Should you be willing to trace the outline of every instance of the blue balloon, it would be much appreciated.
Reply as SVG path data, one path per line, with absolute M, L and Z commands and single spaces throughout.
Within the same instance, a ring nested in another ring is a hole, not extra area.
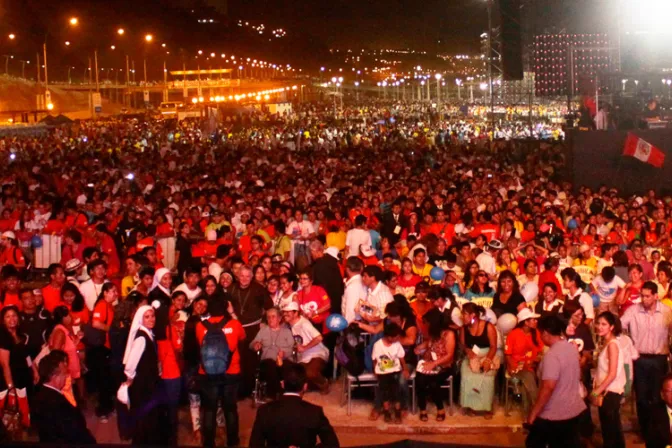
M 31 243 L 34 248 L 41 248 L 43 245 L 43 241 L 41 237 L 37 235 L 34 235 L 31 240 Z
M 346 319 L 341 314 L 335 313 L 328 316 L 326 320 L 326 327 L 331 331 L 335 332 L 339 332 L 344 330 L 348 327 L 348 323 Z
M 436 266 L 431 269 L 430 274 L 430 278 L 435 281 L 441 281 L 444 279 L 445 275 L 445 271 L 440 267 Z
M 570 219 L 567 225 L 568 230 L 573 230 L 577 228 L 578 226 L 576 220 L 572 219 Z
M 599 307 L 600 303 L 600 299 L 598 295 L 594 293 L 595 294 L 591 294 L 591 297 L 593 301 L 593 305 L 596 309 Z

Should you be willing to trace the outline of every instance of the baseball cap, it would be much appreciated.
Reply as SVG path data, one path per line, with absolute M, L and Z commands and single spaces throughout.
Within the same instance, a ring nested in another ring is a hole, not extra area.
M 2 238 L 10 239 L 15 240 L 16 238 L 16 236 L 14 232 L 10 231 L 6 231 L 2 233 Z
M 291 302 L 290 302 L 283 307 L 282 311 L 299 311 L 299 308 L 298 303 L 297 303 L 293 301 Z

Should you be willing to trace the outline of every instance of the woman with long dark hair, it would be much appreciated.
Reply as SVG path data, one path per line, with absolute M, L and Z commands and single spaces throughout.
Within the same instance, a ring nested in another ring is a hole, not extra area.
M 493 325 L 483 318 L 486 309 L 470 302 L 464 304 L 462 308 L 462 319 L 464 324 L 460 334 L 461 345 L 466 354 L 461 367 L 460 403 L 465 413 L 471 415 L 474 411 L 485 412 L 485 419 L 492 419 L 492 408 L 496 373 L 499 367 L 500 360 L 497 356 L 497 331 Z
M 113 304 L 118 300 L 117 286 L 112 283 L 104 283 L 93 309 L 91 327 L 104 333 L 104 343 L 100 345 L 92 345 L 88 342 L 86 357 L 88 366 L 95 383 L 98 388 L 98 405 L 96 409 L 96 414 L 100 419 L 101 423 L 107 423 L 109 414 L 113 412 L 113 379 L 110 374 L 111 368 L 110 358 L 111 350 L 109 332 L 114 316 Z
M 493 303 L 491 308 L 498 317 L 508 313 L 515 315 L 524 308 L 526 307 L 526 302 L 519 290 L 519 284 L 514 274 L 509 271 L 504 271 L 499 276 L 497 284 L 497 290 L 493 298 Z
M 471 287 L 467 289 L 465 296 L 466 299 L 470 301 L 477 298 L 488 297 L 492 297 L 495 295 L 495 291 L 491 287 L 489 283 L 489 279 L 487 274 L 484 270 L 479 270 L 476 274 L 474 281 Z
M 164 443 L 166 438 L 159 425 L 160 383 L 158 355 L 153 332 L 155 324 L 155 313 L 153 307 L 145 305 L 138 308 L 134 316 L 125 350 L 123 359 L 124 371 L 127 379 L 125 383 L 128 387 L 130 405 L 134 426 L 132 439 L 134 445 L 158 445 Z
M 19 312 L 17 307 L 11 305 L 3 308 L 0 313 L 0 405 L 4 405 L 5 401 L 9 399 L 9 395 L 15 394 L 22 414 L 20 423 L 27 429 L 30 425 L 30 420 L 27 397 L 28 390 L 40 380 L 35 366 L 29 358 L 27 345 L 28 337 L 19 331 Z
M 621 399 L 625 390 L 626 378 L 624 363 L 624 355 L 617 339 L 621 332 L 621 324 L 619 319 L 609 311 L 600 314 L 596 321 L 596 333 L 602 340 L 602 346 L 598 359 L 597 372 L 593 390 L 591 394 L 591 402 L 597 405 L 600 420 L 604 446 L 611 448 L 625 448 L 625 443 L 620 415 Z
M 456 343 L 455 333 L 447 326 L 442 312 L 436 308 L 427 312 L 422 318 L 428 330 L 429 339 L 416 347 L 414 351 L 419 359 L 416 374 L 416 384 L 418 400 L 418 404 L 420 411 L 420 421 L 428 421 L 427 407 L 427 397 L 431 398 L 435 404 L 437 409 L 436 421 L 445 421 L 445 415 L 441 387 L 449 376 L 454 373 L 454 359 Z
M 84 334 L 80 332 L 75 334 L 72 327 L 72 317 L 67 307 L 63 305 L 55 307 L 52 317 L 52 322 L 54 327 L 48 341 L 50 350 L 61 350 L 67 354 L 68 360 L 69 377 L 63 390 L 66 397 L 73 392 L 73 388 L 78 391 L 78 400 L 83 399 L 83 383 L 81 380 L 81 371 L 80 360 L 77 351 L 77 346 Z M 72 385 L 79 384 L 76 388 Z

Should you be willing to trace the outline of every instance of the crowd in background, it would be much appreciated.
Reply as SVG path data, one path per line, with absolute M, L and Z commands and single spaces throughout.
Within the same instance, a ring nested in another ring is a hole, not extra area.
M 563 143 L 509 141 L 484 123 L 448 121 L 415 107 L 375 105 L 353 109 L 347 120 L 333 120 L 329 105 L 303 105 L 290 114 L 263 121 L 253 114 L 213 122 L 129 121 L 82 122 L 37 138 L 0 139 L 0 156 L 7 159 L 2 174 L 1 237 L 0 401 L 15 399 L 23 411 L 21 427 L 45 420 L 44 384 L 51 381 L 76 409 L 91 404 L 103 424 L 116 411 L 120 435 L 139 444 L 176 444 L 178 407 L 188 404 L 195 439 L 213 447 L 216 427 L 225 422 L 228 446 L 239 445 L 237 400 L 258 392 L 255 379 L 263 378 L 268 399 L 280 396 L 283 364 L 300 363 L 313 390 L 329 394 L 332 358 L 344 346 L 332 324 L 341 317 L 349 326 L 342 332 L 366 343 L 363 361 L 379 382 L 370 418 L 401 423 L 409 409 L 409 381 L 414 374 L 420 421 L 429 420 L 428 401 L 435 403 L 437 421 L 446 420 L 441 388 L 451 377 L 463 412 L 491 419 L 498 375 L 511 384 L 529 416 L 531 446 L 543 446 L 545 436 L 591 436 L 592 424 L 585 402 L 598 405 L 604 446 L 624 446 L 620 414 L 621 399 L 634 389 L 642 435 L 647 438 L 649 417 L 661 402 L 660 392 L 668 367 L 668 330 L 672 320 L 670 245 L 672 198 L 650 191 L 638 197 L 624 197 L 614 188 L 589 189 L 568 184 Z M 61 239 L 62 254 L 48 269 L 46 286 L 36 287 L 31 266 L 45 236 Z M 62 443 L 87 429 L 74 424 L 45 431 L 43 441 Z M 159 241 L 175 241 L 168 255 Z M 559 141 L 559 127 L 547 129 Z

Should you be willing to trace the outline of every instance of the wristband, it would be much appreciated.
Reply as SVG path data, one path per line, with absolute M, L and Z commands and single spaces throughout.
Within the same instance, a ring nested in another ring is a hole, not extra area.
M 593 397 L 597 397 L 601 394 L 595 393 L 597 392 L 592 392 L 591 395 Z

